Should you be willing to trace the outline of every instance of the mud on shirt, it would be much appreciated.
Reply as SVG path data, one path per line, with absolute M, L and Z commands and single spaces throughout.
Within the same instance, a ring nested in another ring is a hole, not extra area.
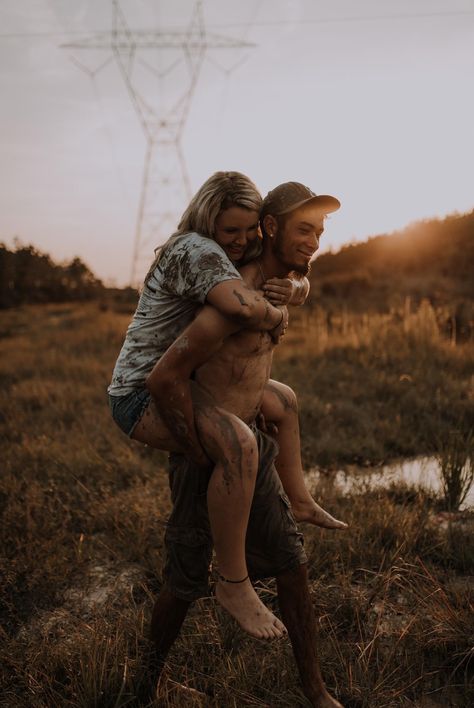
M 143 387 L 147 376 L 157 361 L 193 319 L 198 309 L 205 301 L 208 293 L 215 285 L 230 279 L 242 278 L 221 247 L 213 239 L 191 232 L 178 237 L 166 250 L 142 291 L 136 311 L 126 333 L 126 337 L 115 366 L 108 392 L 114 396 L 121 396 Z

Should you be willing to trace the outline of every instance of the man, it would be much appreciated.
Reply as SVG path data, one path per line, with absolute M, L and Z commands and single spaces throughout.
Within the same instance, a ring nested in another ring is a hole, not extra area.
M 260 464 L 247 534 L 246 550 L 249 571 L 251 578 L 276 577 L 280 610 L 291 641 L 305 695 L 313 706 L 320 708 L 342 708 L 326 690 L 319 668 L 316 645 L 316 623 L 307 580 L 307 561 L 302 542 L 274 467 L 275 444 L 269 437 L 255 430 L 259 448 Z M 211 307 L 204 307 L 194 321 L 167 351 L 153 371 L 147 384 L 154 395 L 160 398 L 160 389 L 169 390 L 169 382 L 193 377 L 205 393 L 209 394 L 218 406 L 233 413 L 249 425 L 253 425 L 270 372 L 274 342 L 267 332 L 243 331 Z M 207 593 L 208 571 L 212 545 L 206 513 L 205 495 L 208 472 L 193 465 L 182 456 L 173 456 L 170 480 L 174 507 L 165 536 L 167 559 L 164 571 L 164 585 L 154 607 L 152 621 L 152 638 L 162 662 L 176 638 L 191 602 Z M 264 200 L 262 212 L 263 254 L 239 270 L 249 288 L 261 289 L 265 281 L 272 278 L 284 278 L 295 271 L 304 275 L 309 271 L 310 260 L 318 248 L 326 214 L 339 208 L 339 201 L 332 197 L 318 197 L 303 185 L 292 182 L 277 186 Z M 232 593 L 225 597 L 225 583 L 220 583 L 223 606 L 232 602 Z

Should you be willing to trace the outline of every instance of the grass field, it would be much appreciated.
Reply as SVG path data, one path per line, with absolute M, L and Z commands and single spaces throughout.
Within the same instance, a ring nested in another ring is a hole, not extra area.
M 149 688 L 143 669 L 147 651 L 147 625 L 153 600 L 160 586 L 163 524 L 169 511 L 165 456 L 126 439 L 111 421 L 104 392 L 130 316 L 93 304 L 32 306 L 0 312 L 1 559 L 0 704 L 4 708 L 109 707 L 148 705 L 143 697 Z M 474 549 L 472 514 L 439 516 L 443 501 L 404 487 L 372 492 L 362 489 L 350 497 L 334 496 L 323 501 L 331 511 L 351 524 L 344 535 L 304 528 L 310 562 L 311 592 L 319 618 L 321 661 L 328 685 L 347 708 L 382 708 L 392 706 L 453 706 L 467 708 L 474 704 Z M 401 315 L 362 317 L 342 315 L 329 324 L 321 310 L 296 321 L 275 359 L 274 376 L 296 388 L 300 402 L 305 463 L 331 469 L 347 462 L 374 463 L 400 456 L 435 453 L 456 430 L 467 441 L 474 422 L 474 357 L 472 345 L 454 346 L 440 336 L 434 312 L 426 305 Z M 158 706 L 306 706 L 287 641 L 267 646 L 244 636 L 210 598 L 195 606 L 171 655 Z M 265 603 L 275 605 L 275 588 L 272 583 L 260 587 Z M 194 694 L 182 692 L 181 683 L 197 690 Z

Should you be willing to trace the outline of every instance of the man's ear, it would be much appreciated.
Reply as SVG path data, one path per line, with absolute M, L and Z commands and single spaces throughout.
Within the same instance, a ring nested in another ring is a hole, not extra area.
M 267 214 L 263 220 L 263 224 L 265 232 L 269 238 L 274 237 L 277 231 L 278 227 L 277 221 L 273 215 Z

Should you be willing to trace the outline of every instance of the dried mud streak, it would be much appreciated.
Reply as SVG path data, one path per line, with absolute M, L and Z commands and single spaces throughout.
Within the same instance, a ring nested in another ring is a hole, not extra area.
M 244 472 L 243 467 L 243 455 L 236 431 L 231 421 L 215 412 L 215 416 L 211 414 L 204 409 L 201 409 L 201 414 L 215 426 L 221 434 L 223 440 L 228 442 L 230 455 L 226 454 L 226 450 L 219 445 L 217 445 L 221 451 L 221 455 L 212 456 L 217 458 L 215 462 L 222 464 L 223 470 L 223 480 L 229 494 L 237 473 L 241 480 Z M 229 460 L 229 456 L 236 460 L 236 464 L 232 465 Z
M 237 299 L 242 309 L 245 308 L 250 309 L 249 303 L 243 298 L 241 294 L 234 289 L 233 292 L 234 297 Z M 246 325 L 247 321 L 247 317 L 243 312 L 239 312 L 234 315 L 234 320 L 240 324 Z
M 241 383 L 249 364 L 247 363 L 242 365 L 241 363 L 233 359 L 232 364 L 230 385 L 233 387 Z
M 181 410 L 169 406 L 166 416 L 165 421 L 172 435 L 181 446 L 183 446 L 184 450 L 189 450 L 190 446 L 189 437 L 189 428 L 185 420 L 185 416 Z
M 238 299 L 239 302 L 242 307 L 249 307 L 249 305 L 245 300 L 241 294 L 234 289 L 233 292 L 234 296 Z
M 266 389 L 268 390 L 276 396 L 282 405 L 285 411 L 291 410 L 296 413 L 298 412 L 297 407 L 295 403 L 292 399 L 287 398 L 283 392 L 277 387 L 268 382 Z
M 265 309 L 264 320 L 262 321 L 266 322 L 270 320 L 270 308 L 269 303 L 265 301 Z

